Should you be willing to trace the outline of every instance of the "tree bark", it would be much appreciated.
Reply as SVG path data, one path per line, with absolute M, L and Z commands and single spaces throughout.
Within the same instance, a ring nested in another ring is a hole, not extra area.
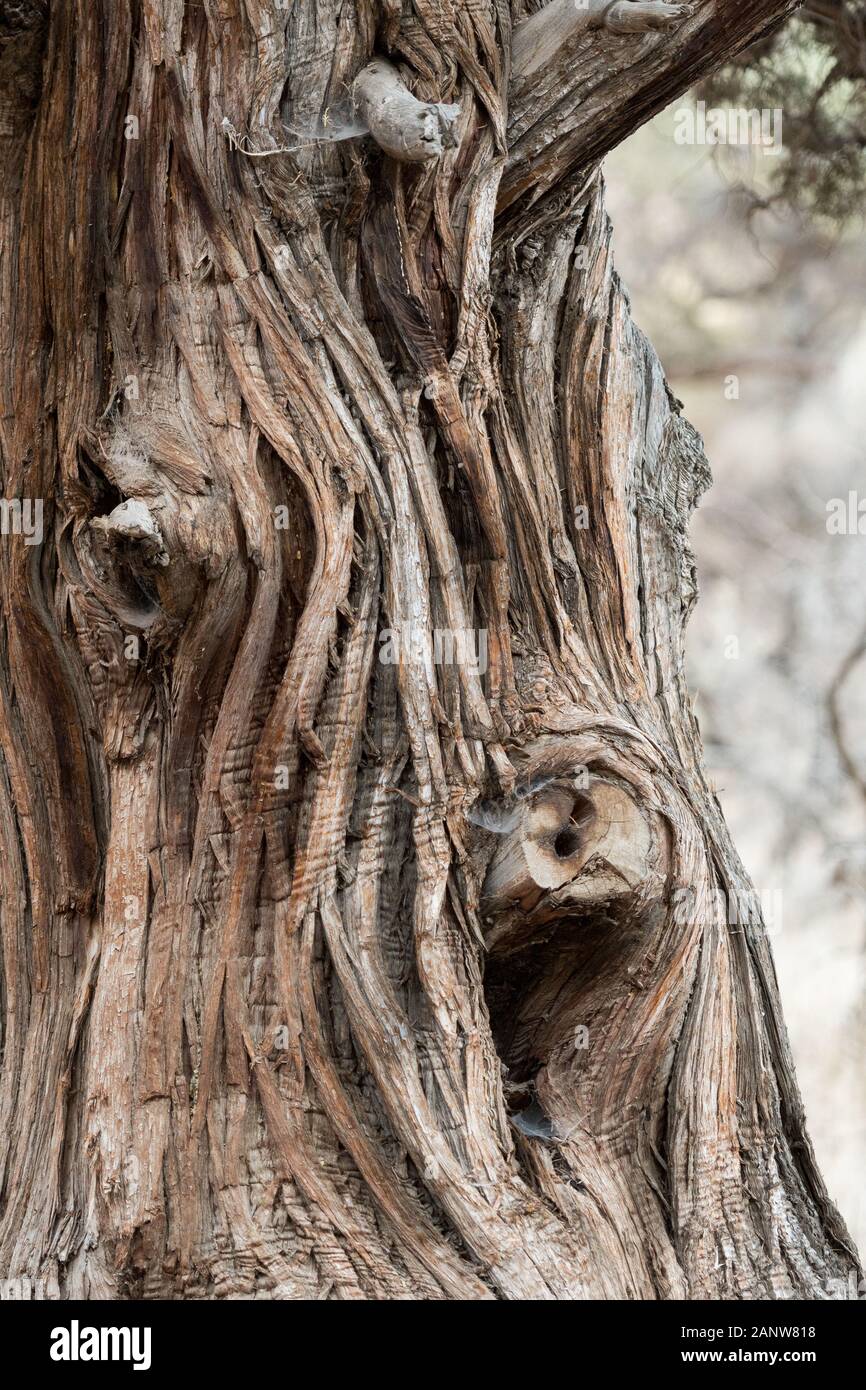
M 706 779 L 683 669 L 683 629 L 697 592 L 686 523 L 710 477 L 700 438 L 682 416 L 614 271 L 598 160 L 678 91 L 785 15 L 788 0 L 717 0 L 638 21 L 626 4 L 565 32 L 540 66 L 530 17 L 504 2 L 236 0 L 72 0 L 52 6 L 0 3 L 3 171 L 0 331 L 4 497 L 43 501 L 43 538 L 2 537 L 0 833 L 3 847 L 0 1275 L 57 1298 L 767 1298 L 847 1296 L 857 1257 L 813 1163 L 761 915 Z M 412 128 L 394 144 L 395 110 Z

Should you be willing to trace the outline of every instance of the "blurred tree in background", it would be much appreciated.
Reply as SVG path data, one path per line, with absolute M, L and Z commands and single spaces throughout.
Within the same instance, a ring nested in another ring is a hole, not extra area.
M 617 265 L 631 293 L 635 317 L 656 344 L 672 385 L 705 439 L 715 478 L 692 527 L 702 597 L 688 632 L 688 668 L 711 774 L 749 871 L 768 899 L 784 903 L 772 939 L 786 1015 L 813 1137 L 832 1193 L 861 1243 L 866 1237 L 866 1083 L 861 1062 L 866 1041 L 866 859 L 863 787 L 866 782 L 866 668 L 863 623 L 866 559 L 863 535 L 829 533 L 827 504 L 864 488 L 862 379 L 866 370 L 866 252 L 861 226 L 866 200 L 866 4 L 811 2 L 783 27 L 762 37 L 691 94 L 709 107 L 782 108 L 782 152 L 745 145 L 685 146 L 674 137 L 684 102 L 680 99 L 605 161 Z
M 866 201 L 866 5 L 860 0 L 811 0 L 790 20 L 745 49 L 729 64 L 710 76 L 697 95 L 710 104 L 782 109 L 784 124 L 784 149 L 770 172 L 769 189 L 751 189 L 760 205 L 782 200 L 819 217 L 822 222 L 844 222 L 862 212 Z

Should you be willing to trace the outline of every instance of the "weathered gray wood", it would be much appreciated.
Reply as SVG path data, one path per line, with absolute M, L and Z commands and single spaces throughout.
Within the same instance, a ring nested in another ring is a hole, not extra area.
M 408 90 L 393 65 L 381 59 L 376 59 L 365 67 L 355 80 L 353 90 L 355 106 L 376 142 L 391 156 L 403 162 L 421 162 L 438 157 L 446 147 L 455 145 L 454 131 L 460 105 L 418 101 Z
M 708 0 L 641 47 L 606 30 L 571 34 L 529 78 L 516 72 L 507 6 L 249 3 L 237 12 L 167 0 L 97 0 L 86 6 L 19 7 L 2 52 L 4 185 L 0 214 L 0 439 L 5 497 L 45 501 L 42 547 L 11 534 L 0 543 L 0 797 L 3 1069 L 0 1078 L 0 1273 L 56 1297 L 612 1298 L 840 1296 L 858 1265 L 812 1161 L 761 916 L 706 779 L 682 668 L 683 628 L 696 594 L 687 520 L 710 476 L 699 437 L 682 417 L 615 275 L 597 160 L 661 104 L 789 9 L 787 0 Z M 356 93 L 373 139 L 286 149 L 286 133 L 327 129 Z M 531 1092 L 550 1132 L 543 1141 L 508 1111 Z M 424 125 L 447 109 L 452 145 Z M 387 661 L 384 632 L 408 635 Z
M 638 34 L 671 28 L 679 20 L 691 12 L 687 4 L 668 4 L 661 0 L 582 0 L 553 0 L 515 27 L 512 48 L 512 74 L 515 79 L 527 78 L 555 60 L 562 46 L 576 34 L 584 30 L 605 29 L 616 34 Z

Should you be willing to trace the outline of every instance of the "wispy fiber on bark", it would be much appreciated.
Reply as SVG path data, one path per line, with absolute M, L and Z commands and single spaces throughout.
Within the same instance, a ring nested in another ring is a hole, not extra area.
M 20 74 L 0 131 L 10 170 L 0 209 L 0 418 L 4 496 L 45 499 L 42 547 L 8 536 L 0 548 L 0 789 L 3 1069 L 0 1091 L 0 1275 L 44 1280 L 53 1297 L 505 1298 L 826 1296 L 857 1264 L 812 1161 L 765 934 L 704 771 L 682 668 L 682 631 L 697 592 L 686 526 L 710 475 L 700 439 L 681 415 L 614 271 L 598 160 L 656 109 L 791 8 L 774 0 L 663 6 L 663 29 L 622 22 L 570 31 L 542 69 L 513 61 L 533 20 L 504 0 L 203 4 L 166 0 L 79 0 L 64 6 L 0 6 L 1 65 Z M 372 134 L 285 151 L 293 131 L 318 130 L 357 101 Z M 488 663 L 437 660 L 432 634 L 486 631 Z M 380 660 L 382 630 L 420 634 L 394 663 Z M 355 86 L 372 63 L 398 107 Z M 414 112 L 412 139 L 391 141 L 394 109 Z

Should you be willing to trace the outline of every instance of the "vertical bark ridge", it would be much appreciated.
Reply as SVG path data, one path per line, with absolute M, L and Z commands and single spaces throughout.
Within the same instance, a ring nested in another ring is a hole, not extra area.
M 0 1268 L 46 1281 L 52 1296 L 450 1298 L 815 1296 L 855 1266 L 808 1149 L 765 935 L 705 776 L 682 668 L 682 632 L 696 593 L 687 519 L 709 477 L 700 439 L 680 415 L 614 271 L 597 158 L 629 127 L 627 110 L 589 134 L 586 115 L 615 69 L 640 112 L 689 78 L 702 34 L 718 56 L 734 41 L 725 5 L 707 5 L 670 43 L 582 34 L 532 89 L 510 76 L 512 18 L 507 4 L 203 5 L 122 2 L 51 11 L 35 125 L 25 149 L 21 111 L 36 100 L 37 12 L 19 54 L 17 96 L 0 129 L 19 163 L 4 202 L 2 370 L 4 495 L 46 500 L 43 545 L 3 538 L 0 670 L 4 1073 L 0 1093 Z M 356 128 L 352 83 L 374 56 L 387 57 L 417 100 L 457 107 L 454 144 L 435 160 L 397 164 Z M 485 633 L 490 663 L 443 658 L 436 637 Z

